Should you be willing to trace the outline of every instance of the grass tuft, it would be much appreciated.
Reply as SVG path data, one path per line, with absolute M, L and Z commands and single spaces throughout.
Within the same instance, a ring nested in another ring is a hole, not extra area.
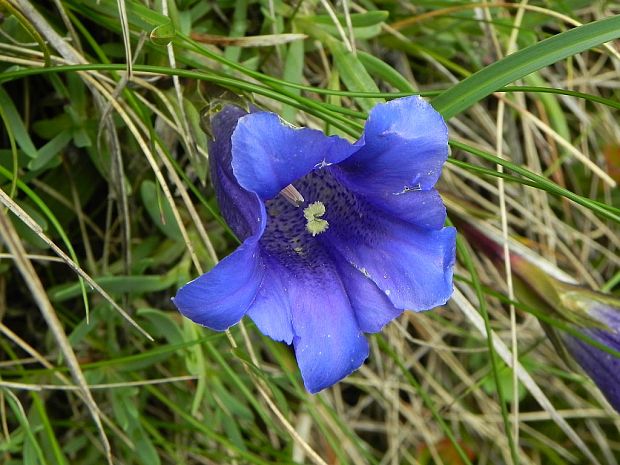
M 620 463 L 619 417 L 588 378 L 565 363 L 539 325 L 575 332 L 562 320 L 513 297 L 513 285 L 463 234 L 460 238 L 454 297 L 446 306 L 424 313 L 407 313 L 371 339 L 371 358 L 359 371 L 315 397 L 305 392 L 291 349 L 264 337 L 249 320 L 224 334 L 211 332 L 182 319 L 169 300 L 179 286 L 215 265 L 239 244 L 221 217 L 207 170 L 205 108 L 224 94 L 283 115 L 292 124 L 312 127 L 353 139 L 360 135 L 367 113 L 378 102 L 416 93 L 428 98 L 449 122 L 452 153 L 439 186 L 455 224 L 466 220 L 510 239 L 510 248 L 525 250 L 564 278 L 620 296 L 620 103 L 619 11 L 616 4 L 568 1 L 539 4 L 492 2 L 331 2 L 225 1 L 61 0 L 38 2 L 0 0 L 0 462 L 8 465 L 121 463 L 129 465 L 190 464 L 507 464 Z

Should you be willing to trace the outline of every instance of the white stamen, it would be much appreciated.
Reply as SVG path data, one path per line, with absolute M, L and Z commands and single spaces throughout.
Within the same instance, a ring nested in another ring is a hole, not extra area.
M 305 200 L 299 191 L 291 184 L 290 184 L 280 191 L 280 195 L 281 195 L 291 204 L 296 207 L 300 207 L 305 201 Z

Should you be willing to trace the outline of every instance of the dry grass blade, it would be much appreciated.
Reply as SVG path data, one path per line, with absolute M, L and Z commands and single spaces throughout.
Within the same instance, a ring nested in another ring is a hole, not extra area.
M 210 239 L 200 216 L 195 206 L 191 200 L 186 188 L 161 146 L 157 143 L 155 150 L 179 193 L 188 212 L 204 244 L 211 259 L 216 263 L 219 261 L 213 245 Z M 181 122 L 176 113 L 170 114 L 176 121 L 172 121 L 159 109 L 150 103 L 146 98 L 139 96 L 140 101 L 152 111 L 171 129 L 180 136 L 184 136 L 181 129 Z M 167 104 L 168 100 L 161 90 L 145 81 L 134 76 L 132 82 L 148 90 L 158 97 L 161 103 Z M 144 133 L 145 129 L 137 119 L 136 123 Z M 202 147 L 196 147 L 202 149 L 201 156 L 208 156 Z
M 22 12 L 43 35 L 58 52 L 66 59 L 73 63 L 86 63 L 85 59 L 58 34 L 54 30 L 28 0 L 12 0 Z
M 510 350 L 500 338 L 493 332 L 491 336 L 494 348 L 497 353 L 507 365 L 516 370 L 519 379 L 537 401 L 541 407 L 545 409 L 553 420 L 564 432 L 569 438 L 582 452 L 588 459 L 590 463 L 600 465 L 600 463 L 579 435 L 557 411 L 551 402 L 525 368 L 520 363 L 515 366 L 513 364 L 513 358 Z M 487 334 L 483 319 L 466 297 L 459 290 L 455 288 L 452 298 L 459 308 L 479 332 L 486 338 Z
M 523 3 L 497 2 L 493 2 L 485 3 L 476 3 L 464 4 L 431 11 L 427 13 L 421 14 L 395 22 L 390 26 L 396 30 L 399 30 L 430 19 L 469 9 L 486 8 L 493 8 L 497 7 L 511 9 L 526 10 L 543 14 L 559 19 L 575 27 L 584 24 L 568 16 L 556 11 L 538 6 Z M 603 44 L 604 47 L 618 59 L 620 59 L 620 53 L 616 50 L 612 44 Z
M 0 321 L 0 333 L 21 348 L 26 353 L 32 357 L 26 363 L 39 363 L 44 367 L 52 372 L 57 379 L 63 384 L 60 386 L 72 386 L 70 380 L 40 353 Z M 118 426 L 103 412 L 99 411 L 99 413 L 104 422 L 116 435 L 126 445 L 131 449 L 134 447 L 130 440 Z M 83 395 L 81 389 L 76 392 L 81 396 Z M 22 359 L 21 363 L 26 362 Z
M 113 465 L 111 448 L 99 414 L 99 410 L 93 398 L 83 374 L 78 361 L 60 321 L 31 262 L 28 258 L 26 251 L 20 240 L 18 235 L 4 210 L 0 210 L 0 229 L 3 239 L 13 256 L 14 261 L 33 297 L 36 302 L 62 353 L 65 358 L 70 371 L 76 383 L 80 388 L 85 401 L 98 430 L 108 463 Z
M 317 465 L 328 465 L 314 449 L 309 445 L 288 420 L 271 398 L 267 387 L 262 379 L 255 375 L 249 365 L 243 365 L 247 373 L 254 378 L 256 387 L 265 402 L 273 413 L 291 436 L 294 441 L 304 452 L 308 454 L 313 462 Z M 245 343 L 255 367 L 259 367 L 258 360 L 254 351 L 243 322 L 241 322 L 240 326 L 244 339 Z M 236 342 L 228 330 L 227 332 L 228 339 L 233 349 L 237 347 Z
M 100 390 L 120 388 L 135 387 L 150 385 L 154 385 L 181 382 L 193 381 L 197 377 L 190 375 L 186 376 L 179 376 L 167 378 L 146 380 L 142 381 L 94 384 L 87 385 L 90 390 Z M 67 391 L 81 391 L 81 386 L 71 385 L 43 384 L 30 384 L 5 381 L 0 380 L 0 387 L 5 387 L 11 389 L 34 391 L 54 390 Z
M 615 188 L 618 184 L 610 175 L 577 149 L 568 141 L 563 138 L 554 130 L 530 112 L 524 109 L 504 98 L 500 97 L 506 103 L 521 114 L 530 121 L 538 128 L 556 141 L 560 145 L 574 156 L 578 160 L 582 163 L 611 188 Z
M 154 340 L 151 335 L 140 326 L 126 311 L 122 309 L 102 287 L 98 284 L 76 263 L 51 240 L 43 232 L 38 224 L 2 190 L 0 188 L 0 203 L 4 204 L 11 211 L 58 255 L 68 266 L 80 276 L 107 301 L 111 304 L 114 309 L 134 327 L 148 339 L 152 341 Z
M 108 100 L 123 120 L 144 154 L 157 178 L 174 216 L 195 266 L 201 272 L 202 268 L 192 245 L 178 209 L 175 204 L 173 196 L 166 180 L 146 139 L 147 131 L 143 137 L 138 127 L 144 127 L 139 117 L 132 112 L 131 114 L 117 101 L 113 97 L 110 91 L 102 84 L 87 73 L 83 74 L 89 83 L 100 92 L 102 96 Z
M 130 39 L 130 33 L 126 7 L 125 0 L 117 0 L 119 14 L 122 32 L 123 42 L 125 52 L 127 69 L 127 73 L 130 78 L 133 72 L 133 66 L 132 51 Z
M 353 52 L 354 50 L 353 46 L 348 37 L 334 10 L 330 4 L 327 0 L 321 0 L 321 3 L 327 12 L 336 28 L 341 39 L 346 48 L 349 52 Z
M 195 41 L 207 44 L 223 46 L 254 47 L 265 47 L 286 44 L 294 41 L 307 39 L 307 35 L 299 33 L 273 34 L 255 36 L 235 37 L 229 37 L 193 32 L 189 35 Z

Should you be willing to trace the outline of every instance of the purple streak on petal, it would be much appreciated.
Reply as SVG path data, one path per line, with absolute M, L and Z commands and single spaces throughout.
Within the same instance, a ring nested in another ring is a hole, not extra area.
M 252 304 L 263 278 L 264 268 L 259 252 L 256 238 L 249 238 L 238 249 L 219 263 L 209 272 L 204 274 L 182 287 L 172 300 L 182 314 L 193 321 L 199 324 L 215 330 L 222 331 L 237 323 L 244 315 Z
M 263 260 L 266 266 L 264 278 L 255 300 L 248 312 L 248 316 L 252 319 L 262 333 L 277 341 L 282 341 L 288 344 L 292 343 L 294 335 L 293 333 L 291 309 L 288 294 L 287 284 L 283 279 L 286 273 L 277 262 L 267 254 L 263 253 Z
M 416 311 L 427 310 L 446 303 L 452 293 L 452 270 L 455 258 L 455 228 L 446 228 L 436 231 L 420 231 L 404 223 L 383 218 L 368 222 L 351 231 L 353 225 L 349 225 L 349 232 L 336 224 L 326 232 L 324 240 L 329 241 L 344 259 L 359 268 L 365 268 L 369 277 L 388 297 L 395 307 Z
M 232 137 L 233 150 L 232 167 L 239 184 L 248 190 L 256 193 L 264 200 L 270 199 L 276 196 L 280 190 L 311 171 L 315 166 L 336 163 L 349 156 L 355 149 L 349 142 L 336 136 L 328 137 L 319 131 L 305 128 L 299 129 L 288 126 L 275 114 L 262 112 L 248 115 L 240 119 Z
M 348 297 L 336 270 L 326 262 L 321 266 L 310 269 L 299 268 L 304 274 L 297 274 L 295 267 L 288 266 L 290 276 L 288 283 L 295 336 L 293 343 L 304 384 L 309 392 L 316 393 L 334 384 L 358 369 L 367 357 L 369 350 L 367 341 L 359 327 Z
M 620 309 L 610 304 L 608 304 L 598 301 L 592 304 L 589 310 L 589 315 L 597 319 L 606 326 L 611 330 L 609 334 L 613 335 L 614 349 L 620 351 Z
M 339 272 L 345 287 L 355 314 L 358 324 L 361 330 L 367 333 L 375 333 L 380 331 L 388 323 L 399 316 L 403 313 L 403 309 L 395 308 L 383 291 L 381 291 L 373 281 L 366 277 L 365 273 L 367 273 L 366 269 L 359 270 L 350 265 L 340 260 L 337 263 Z
M 257 325 L 268 334 L 289 341 L 285 323 L 290 309 L 293 329 L 293 340 L 298 362 L 305 385 L 310 392 L 317 392 L 337 382 L 359 367 L 368 354 L 368 345 L 358 324 L 355 313 L 329 251 L 307 232 L 303 209 L 294 207 L 280 196 L 265 203 L 269 218 L 265 232 L 260 242 L 263 257 L 269 269 L 264 285 L 265 295 L 264 302 L 255 301 L 261 306 L 260 313 L 254 314 L 254 305 L 250 313 L 251 318 L 256 317 Z M 303 187 L 303 183 L 297 183 L 296 187 Z M 276 321 L 267 321 L 273 317 Z
M 314 172 L 294 184 L 308 202 L 319 200 L 325 205 L 326 212 L 323 218 L 328 221 L 330 227 L 315 240 L 346 262 L 352 264 L 358 269 L 365 268 L 369 277 L 388 297 L 395 307 L 417 311 L 426 310 L 445 303 L 452 293 L 452 270 L 455 259 L 455 228 L 445 228 L 437 230 L 420 228 L 376 208 L 366 202 L 365 197 L 352 192 L 339 182 L 336 171 L 329 168 Z M 299 232 L 300 237 L 308 239 L 308 235 Z M 301 231 L 302 226 L 297 225 L 297 231 Z
M 394 100 L 374 107 L 367 121 L 362 139 L 359 145 L 363 145 L 357 152 L 339 164 L 345 174 L 349 184 L 357 186 L 357 191 L 373 197 L 380 197 L 386 199 L 407 189 L 427 190 L 433 187 L 440 175 L 442 166 L 448 155 L 448 131 L 441 115 L 422 99 L 416 96 Z
M 427 230 L 435 230 L 443 228 L 446 218 L 446 209 L 437 190 L 433 188 L 425 191 L 417 190 L 407 191 L 401 194 L 384 197 L 369 195 L 359 191 L 356 185 L 350 185 L 341 175 L 337 167 L 330 168 L 340 181 L 359 198 L 376 209 L 379 215 L 383 216 L 387 215 L 408 222 L 420 229 Z
M 584 370 L 592 379 L 615 409 L 620 413 L 620 360 L 612 355 L 597 348 L 580 339 L 564 334 L 564 339 L 569 350 L 574 358 Z M 595 329 L 590 329 L 583 332 L 593 339 L 597 340 L 617 350 L 620 348 L 620 336 L 617 332 L 613 333 Z M 611 338 L 615 343 L 609 344 Z

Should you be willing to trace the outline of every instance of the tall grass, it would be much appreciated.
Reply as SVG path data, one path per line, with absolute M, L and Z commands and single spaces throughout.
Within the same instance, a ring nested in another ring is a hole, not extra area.
M 454 298 L 443 308 L 420 314 L 407 313 L 371 339 L 371 358 L 358 372 L 316 397 L 305 392 L 290 349 L 263 336 L 248 320 L 223 334 L 205 330 L 181 318 L 169 301 L 178 287 L 211 267 L 237 246 L 219 213 L 207 170 L 205 108 L 224 93 L 279 113 L 290 122 L 355 139 L 360 133 L 367 111 L 380 101 L 418 92 L 429 99 L 450 125 L 452 154 L 439 184 L 452 221 L 474 221 L 545 259 L 575 281 L 616 294 L 620 291 L 620 192 L 619 56 L 620 18 L 617 4 L 573 1 L 535 3 L 400 2 L 218 1 L 56 0 L 52 2 L 2 0 L 0 32 L 0 202 L 0 462 L 8 464 L 349 464 L 617 464 L 620 459 L 620 420 L 591 381 L 560 358 L 536 320 L 545 316 L 516 301 L 512 282 L 461 236 Z

